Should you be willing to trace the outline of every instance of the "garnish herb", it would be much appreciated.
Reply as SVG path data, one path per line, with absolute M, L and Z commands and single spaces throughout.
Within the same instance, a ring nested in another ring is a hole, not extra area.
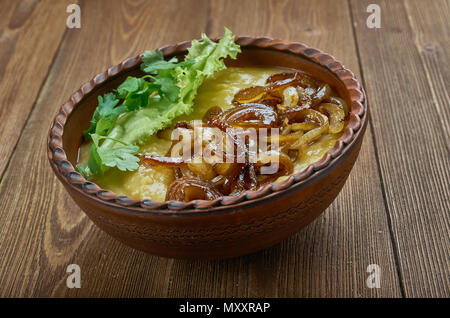
M 85 165 L 78 165 L 77 170 L 86 177 L 96 174 L 103 176 L 106 170 L 115 167 L 123 171 L 132 171 L 138 168 L 139 159 L 136 155 L 139 150 L 139 146 L 145 143 L 149 137 L 158 131 L 170 125 L 175 117 L 192 112 L 194 100 L 198 89 L 206 78 L 210 77 L 216 72 L 226 68 L 223 59 L 227 57 L 235 59 L 241 48 L 234 41 L 234 36 L 231 31 L 225 28 L 224 37 L 216 43 L 212 41 L 203 33 L 201 41 L 193 40 L 184 61 L 180 62 L 175 58 L 165 61 L 161 51 L 145 51 L 142 57 L 141 70 L 147 74 L 141 78 L 129 77 L 113 92 L 98 97 L 98 105 L 94 113 L 89 127 L 84 133 L 85 138 L 92 140 L 87 168 Z

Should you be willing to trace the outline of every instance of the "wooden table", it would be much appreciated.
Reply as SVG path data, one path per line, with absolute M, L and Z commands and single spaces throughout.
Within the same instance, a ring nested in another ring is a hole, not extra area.
M 450 49 L 449 0 L 395 0 L 283 1 L 249 0 L 79 1 L 81 12 L 81 29 L 68 29 L 66 7 L 75 0 L 14 1 L 0 0 L 0 133 L 0 296 L 46 296 L 253 297 L 450 297 L 449 226 L 449 166 L 450 127 L 449 82 Z M 46 154 L 46 135 L 52 118 L 59 107 L 81 84 L 108 67 L 145 50 L 199 37 L 202 31 L 213 37 L 221 35 L 225 25 L 238 35 L 258 35 L 302 42 L 332 54 L 353 70 L 363 82 L 369 99 L 371 116 L 360 155 L 342 192 L 322 216 L 297 235 L 277 246 L 255 254 L 225 261 L 185 261 L 159 258 L 128 248 L 99 230 L 70 199 L 50 169 Z M 68 264 L 78 264 L 81 269 L 81 289 L 66 288 Z M 368 4 L 376 2 L 381 7 L 381 28 L 367 28 Z M 378 264 L 381 269 L 381 288 L 367 288 L 368 264 Z

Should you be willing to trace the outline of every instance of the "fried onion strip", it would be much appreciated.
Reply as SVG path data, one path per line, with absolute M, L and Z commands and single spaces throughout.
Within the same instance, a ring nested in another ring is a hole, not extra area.
M 343 130 L 344 126 L 344 119 L 345 115 L 344 110 L 335 104 L 329 103 L 324 103 L 319 106 L 319 110 L 321 111 L 329 114 L 329 128 L 328 132 L 332 134 L 338 133 Z

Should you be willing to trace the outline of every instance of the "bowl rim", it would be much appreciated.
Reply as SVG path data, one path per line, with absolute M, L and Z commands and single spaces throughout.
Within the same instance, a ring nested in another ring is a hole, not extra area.
M 86 95 L 112 77 L 141 63 L 142 54 L 125 60 L 120 63 L 109 68 L 104 72 L 96 75 L 88 82 L 81 85 L 60 108 L 52 121 L 47 140 L 47 152 L 49 161 L 53 170 L 62 183 L 80 194 L 85 198 L 107 207 L 120 211 L 149 215 L 191 216 L 221 213 L 256 204 L 261 204 L 275 196 L 289 193 L 302 185 L 321 178 L 345 157 L 349 154 L 355 143 L 362 137 L 367 121 L 367 100 L 363 87 L 352 72 L 333 56 L 299 42 L 292 42 L 264 37 L 255 37 L 241 36 L 236 38 L 236 43 L 245 48 L 253 48 L 271 50 L 293 54 L 313 62 L 328 71 L 338 79 L 349 93 L 350 99 L 350 110 L 348 123 L 343 134 L 338 140 L 333 148 L 324 155 L 321 160 L 313 163 L 301 172 L 289 175 L 287 179 L 281 182 L 273 182 L 266 185 L 260 190 L 248 190 L 237 196 L 223 196 L 213 200 L 193 200 L 188 202 L 174 201 L 159 202 L 148 199 L 134 199 L 130 197 L 116 194 L 109 190 L 102 189 L 96 184 L 85 179 L 74 167 L 67 157 L 63 147 L 63 136 L 65 124 L 71 113 Z M 163 52 L 164 56 L 169 56 L 183 53 L 190 47 L 191 41 L 185 41 L 172 45 L 164 46 L 159 49 Z

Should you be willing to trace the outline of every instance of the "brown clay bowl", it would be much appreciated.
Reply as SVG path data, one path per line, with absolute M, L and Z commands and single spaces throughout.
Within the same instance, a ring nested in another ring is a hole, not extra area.
M 320 161 L 313 164 L 301 173 L 291 176 L 284 182 L 265 186 L 262 190 L 246 192 L 238 196 L 227 196 L 211 201 L 196 200 L 189 202 L 156 202 L 149 200 L 137 200 L 123 196 L 119 196 L 84 179 L 74 168 L 77 158 L 77 149 L 81 143 L 83 130 L 87 129 L 92 114 L 97 104 L 97 96 L 115 89 L 127 76 L 139 74 L 140 55 L 108 69 L 80 87 L 62 106 L 52 122 L 48 138 L 48 157 L 53 170 L 75 202 L 97 226 L 126 245 L 155 255 L 177 258 L 228 258 L 250 253 L 272 246 L 293 235 L 314 220 L 331 204 L 342 188 L 357 158 L 366 126 L 368 114 L 365 94 L 354 74 L 332 56 L 302 44 L 264 38 L 239 37 L 236 42 L 241 45 L 242 51 L 237 60 L 225 61 L 229 66 L 280 66 L 305 71 L 331 85 L 351 106 L 348 124 L 343 135 L 334 147 Z M 183 56 L 191 42 L 185 42 L 170 46 L 161 49 L 165 56 Z

